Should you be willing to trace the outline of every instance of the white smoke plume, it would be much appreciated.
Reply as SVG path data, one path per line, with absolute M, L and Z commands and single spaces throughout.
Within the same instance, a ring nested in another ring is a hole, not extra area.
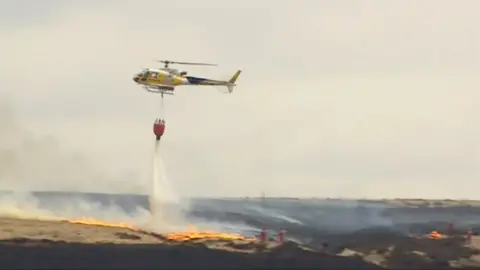
M 1 96 L 0 101 L 0 182 L 1 186 L 0 203 L 0 215 L 21 218 L 46 218 L 50 219 L 84 217 L 88 217 L 121 222 L 125 222 L 137 224 L 146 221 L 149 216 L 148 210 L 141 207 L 132 212 L 128 212 L 115 205 L 103 205 L 81 198 L 71 198 L 63 199 L 57 203 L 51 203 L 47 206 L 42 206 L 32 192 L 65 190 L 70 186 L 80 187 L 76 191 L 80 192 L 91 191 L 87 185 L 82 191 L 82 182 L 102 184 L 102 175 L 100 170 L 81 153 L 71 153 L 62 149 L 54 136 L 40 137 L 23 127 L 19 118 L 15 113 L 14 103 L 7 96 Z M 114 192 L 115 186 L 110 187 Z M 107 186 L 109 181 L 104 181 Z

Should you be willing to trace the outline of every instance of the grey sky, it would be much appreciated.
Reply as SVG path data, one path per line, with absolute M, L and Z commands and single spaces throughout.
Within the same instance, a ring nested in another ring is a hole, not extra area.
M 15 159 L 16 164 L 2 180 L 6 186 L 14 188 L 90 190 L 124 192 L 147 192 L 153 147 L 152 122 L 158 114 L 159 97 L 145 92 L 133 84 L 132 76 L 142 68 L 157 66 L 153 59 L 215 62 L 219 68 L 188 67 L 189 73 L 228 79 L 238 67 L 244 69 L 234 93 L 226 96 L 213 88 L 186 87 L 177 89 L 176 95 L 165 99 L 167 124 L 163 145 L 169 179 L 181 194 L 203 196 L 259 196 L 261 189 L 271 196 L 422 197 L 477 197 L 479 162 L 479 80 L 480 1 L 384 1 L 380 0 L 360 1 L 231 1 L 223 0 L 201 1 L 45 1 L 39 6 L 33 1 L 0 1 L 0 23 L 1 52 L 0 79 L 5 98 L 15 105 L 16 123 L 29 130 L 35 149 Z M 10 137 L 25 144 L 25 135 Z

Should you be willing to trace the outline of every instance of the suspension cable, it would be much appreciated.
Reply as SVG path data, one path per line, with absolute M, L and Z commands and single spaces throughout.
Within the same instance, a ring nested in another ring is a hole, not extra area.
M 164 119 L 165 119 L 164 108 L 164 97 L 162 94 L 161 98 L 160 111 L 160 117 Z

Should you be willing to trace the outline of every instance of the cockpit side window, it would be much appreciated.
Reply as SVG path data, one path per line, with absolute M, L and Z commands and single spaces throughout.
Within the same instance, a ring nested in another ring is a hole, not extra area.
M 158 73 L 156 72 L 150 72 L 150 77 L 155 79 L 156 78 L 158 77 Z

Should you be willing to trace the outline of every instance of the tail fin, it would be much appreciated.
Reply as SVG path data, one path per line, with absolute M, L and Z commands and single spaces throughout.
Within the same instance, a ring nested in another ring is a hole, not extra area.
M 233 90 L 236 85 L 235 83 L 239 76 L 241 72 L 241 70 L 238 70 L 232 77 L 228 82 L 227 88 L 228 88 L 229 93 L 233 92 Z

